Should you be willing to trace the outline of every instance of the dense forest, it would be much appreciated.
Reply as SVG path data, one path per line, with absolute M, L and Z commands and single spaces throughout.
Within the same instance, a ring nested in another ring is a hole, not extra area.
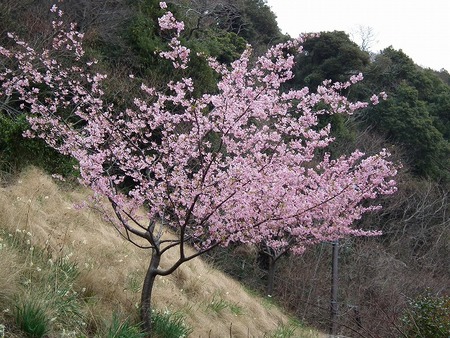
M 330 123 L 336 142 L 327 150 L 335 157 L 359 149 L 371 155 L 382 147 L 392 151 L 395 162 L 402 166 L 397 177 L 398 191 L 395 195 L 381 198 L 382 210 L 364 217 L 358 221 L 358 228 L 383 231 L 382 236 L 341 239 L 339 262 L 338 325 L 340 334 L 356 337 L 447 337 L 450 329 L 450 264 L 450 74 L 444 69 L 438 71 L 419 67 L 403 52 L 390 47 L 380 51 L 366 51 L 351 40 L 345 31 L 324 32 L 304 42 L 304 52 L 296 58 L 295 77 L 284 85 L 286 89 L 308 87 L 313 90 L 325 79 L 343 81 L 361 72 L 365 79 L 345 94 L 353 100 L 368 100 L 373 93 L 386 92 L 388 99 L 350 116 L 322 116 L 321 124 Z M 138 90 L 142 79 L 156 87 L 161 86 L 172 76 L 169 64 L 154 54 L 164 48 L 167 38 L 158 28 L 158 18 L 162 13 L 157 0 L 85 0 L 77 1 L 67 0 L 59 4 L 68 19 L 78 24 L 77 28 L 85 34 L 85 47 L 90 57 L 97 59 L 96 70 L 107 74 L 106 95 L 109 101 L 119 107 L 125 107 Z M 200 54 L 210 55 L 227 64 L 237 59 L 249 43 L 257 55 L 272 45 L 290 38 L 280 33 L 275 16 L 264 0 L 177 0 L 168 2 L 171 11 L 187 25 L 181 41 L 194 52 L 187 75 L 194 80 L 196 95 L 216 89 L 217 77 Z M 330 327 L 331 242 L 309 248 L 301 257 L 287 254 L 274 257 L 263 247 L 253 248 L 237 246 L 213 251 L 208 257 L 213 263 L 250 288 L 266 294 L 270 273 L 274 273 L 274 281 L 270 288 L 270 296 L 301 320 L 325 331 Z M 3 175 L 13 176 L 29 165 L 38 166 L 49 172 L 73 178 L 77 176 L 72 159 L 60 155 L 39 140 L 23 138 L 22 134 L 29 125 L 17 102 L 7 102 L 0 96 L 0 170 Z M 0 4 L 0 46 L 12 46 L 6 32 L 15 32 L 34 46 L 47 46 L 51 37 L 50 1 L 4 0 Z

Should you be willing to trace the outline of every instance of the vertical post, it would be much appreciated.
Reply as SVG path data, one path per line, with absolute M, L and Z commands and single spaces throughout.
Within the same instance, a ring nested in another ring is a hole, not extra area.
M 337 334 L 337 330 L 338 302 L 338 269 L 339 247 L 339 241 L 337 240 L 333 242 L 332 259 L 332 275 L 331 298 L 331 308 L 330 306 L 331 313 L 331 317 L 330 334 L 333 338 Z

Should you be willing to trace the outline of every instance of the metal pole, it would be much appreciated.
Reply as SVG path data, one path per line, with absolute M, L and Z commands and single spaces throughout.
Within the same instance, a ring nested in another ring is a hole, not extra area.
M 338 269 L 339 247 L 339 241 L 337 240 L 333 242 L 332 259 L 332 275 L 331 298 L 331 317 L 330 334 L 332 337 L 336 336 L 337 332 L 338 302 Z

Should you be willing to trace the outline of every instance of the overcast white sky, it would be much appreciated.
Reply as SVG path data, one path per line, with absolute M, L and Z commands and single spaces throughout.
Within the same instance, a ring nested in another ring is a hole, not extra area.
M 443 68 L 450 72 L 450 0 L 338 0 L 267 0 L 268 4 L 277 16 L 278 23 L 283 33 L 289 33 L 293 38 L 301 33 L 327 31 L 342 30 L 350 34 L 356 32 L 359 27 L 371 27 L 375 35 L 375 42 L 371 47 L 371 51 L 377 52 L 391 45 L 396 49 L 401 49 L 420 66 L 439 70 Z

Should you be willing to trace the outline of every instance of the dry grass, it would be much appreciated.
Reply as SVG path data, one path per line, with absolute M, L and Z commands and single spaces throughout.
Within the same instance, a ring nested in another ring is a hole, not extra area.
M 87 324 L 93 327 L 99 326 L 103 318 L 110 318 L 114 311 L 136 315 L 144 272 L 149 259 L 149 252 L 137 248 L 120 238 L 112 227 L 105 223 L 99 215 L 89 209 L 75 210 L 73 205 L 85 199 L 89 192 L 81 188 L 69 191 L 60 188 L 50 177 L 43 174 L 37 169 L 31 168 L 22 174 L 14 184 L 0 188 L 0 228 L 6 232 L 13 233 L 19 230 L 29 234 L 31 245 L 41 248 L 54 257 L 65 257 L 77 263 L 80 274 L 77 280 L 76 289 L 81 291 L 87 301 L 85 311 L 91 312 L 91 322 Z M 156 308 L 171 311 L 180 311 L 186 315 L 186 321 L 194 330 L 191 337 L 229 337 L 231 331 L 232 337 L 263 337 L 290 320 L 276 306 L 268 306 L 263 299 L 249 294 L 236 282 L 197 258 L 181 266 L 173 275 L 157 279 L 153 301 Z M 14 252 L 3 248 L 0 252 L 0 302 L 3 297 L 9 297 L 14 294 L 17 283 L 15 257 Z M 305 332 L 297 332 L 295 337 L 319 337 L 316 332 L 305 330 Z M 175 254 L 169 253 L 167 260 L 175 259 Z M 169 261 L 163 261 L 162 266 L 166 265 Z
M 3 239 L 0 242 L 1 257 L 0 262 L 0 303 L 13 296 L 15 289 L 14 285 L 16 285 L 18 279 L 17 268 L 19 265 L 16 254 L 3 243 Z

